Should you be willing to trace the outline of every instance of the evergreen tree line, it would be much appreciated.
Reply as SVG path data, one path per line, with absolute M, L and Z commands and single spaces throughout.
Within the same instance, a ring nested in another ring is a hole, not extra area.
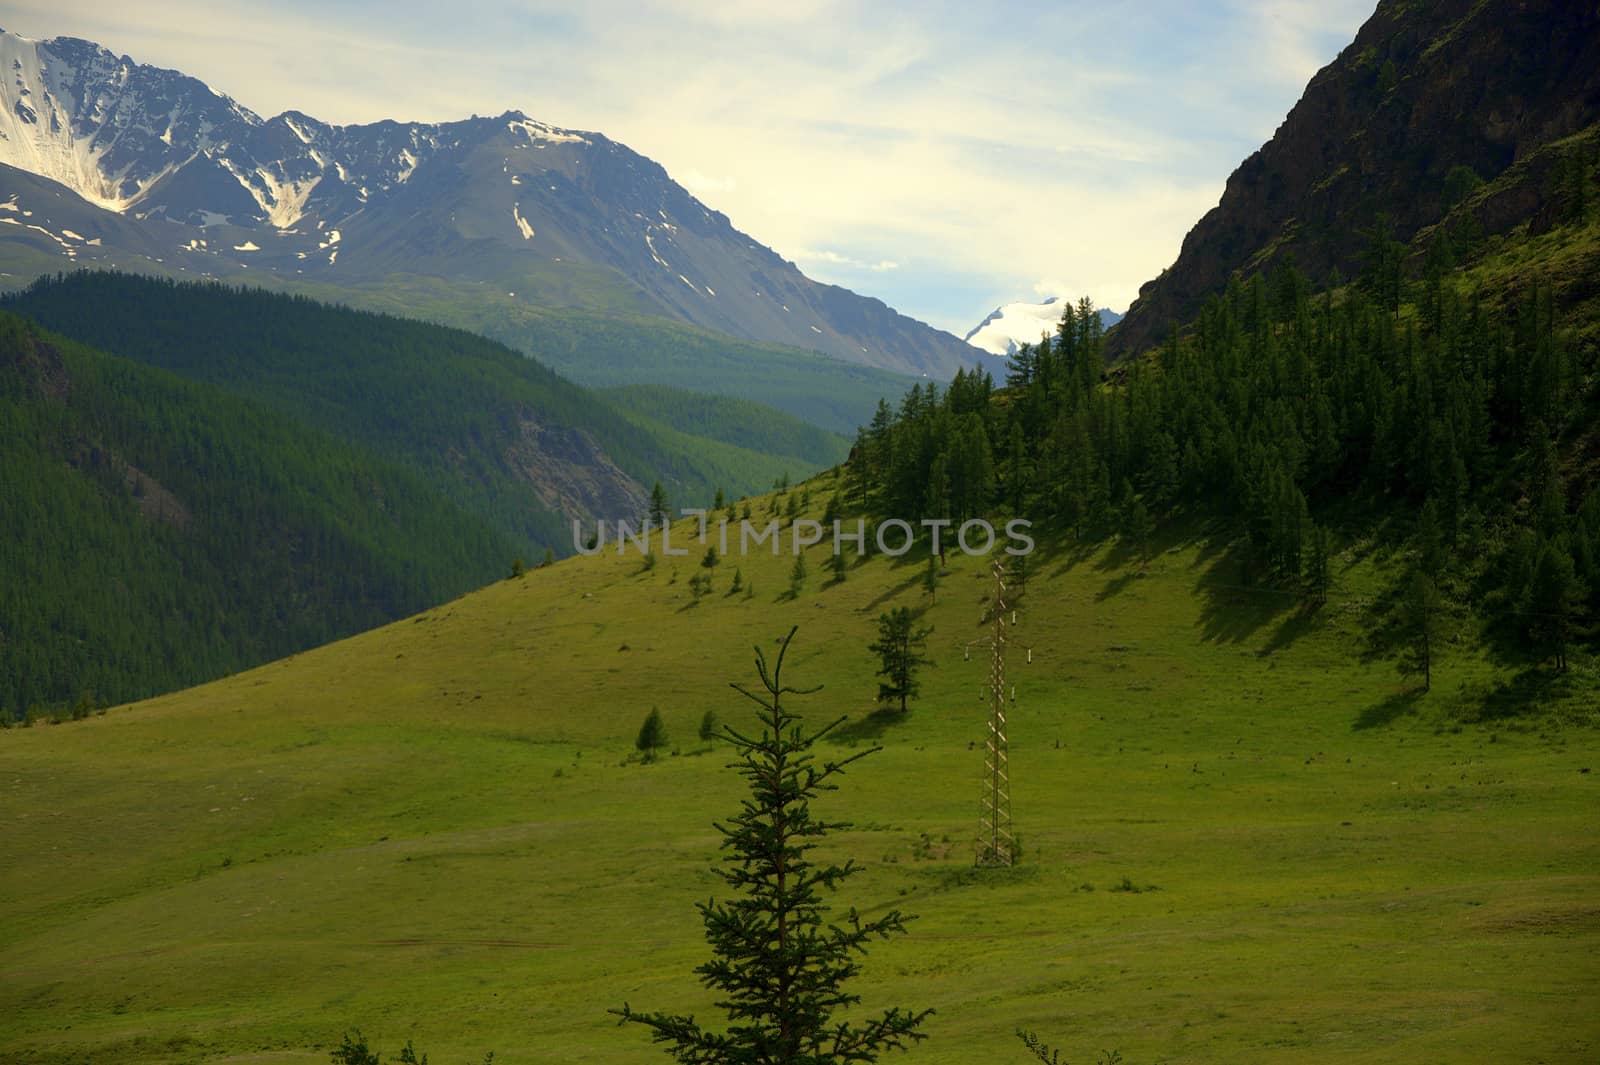
M 1144 542 L 1158 520 L 1184 508 L 1226 519 L 1245 547 L 1245 579 L 1298 590 L 1317 600 L 1327 595 L 1333 535 L 1323 522 L 1336 513 L 1375 529 L 1387 526 L 1421 542 L 1430 581 L 1445 581 L 1479 604 L 1507 640 L 1564 664 L 1566 644 L 1600 617 L 1600 493 L 1593 484 L 1568 482 L 1560 457 L 1563 445 L 1594 424 L 1594 353 L 1560 325 L 1550 288 L 1535 282 L 1511 307 L 1497 310 L 1450 275 L 1450 250 L 1430 256 L 1419 282 L 1402 278 L 1394 243 L 1378 231 L 1361 280 L 1314 295 L 1292 262 L 1232 284 L 1206 306 L 1186 336 L 1174 328 L 1159 352 L 1111 368 L 1104 365 L 1100 320 L 1088 298 L 1066 308 L 1056 332 L 1010 357 L 1003 389 L 984 371 L 960 371 L 948 387 L 915 385 L 895 409 L 881 402 L 871 424 L 859 430 L 846 468 L 847 499 L 873 516 L 962 520 L 995 511 L 1026 516 L 1086 542 L 1113 535 Z

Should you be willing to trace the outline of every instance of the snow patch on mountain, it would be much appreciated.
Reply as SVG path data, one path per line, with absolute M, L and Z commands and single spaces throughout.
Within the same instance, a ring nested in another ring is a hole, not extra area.
M 538 121 L 519 116 L 508 121 L 507 126 L 511 132 L 523 132 L 531 143 L 538 146 L 548 143 L 574 143 L 587 145 L 591 143 L 588 139 L 572 131 L 560 129 Z
M 1058 297 L 1052 296 L 1039 303 L 1018 302 L 1004 305 L 996 309 L 964 337 L 966 342 L 996 356 L 1004 357 L 1014 353 L 1022 344 L 1036 344 L 1044 334 L 1053 334 L 1061 318 L 1063 306 Z
M 996 309 L 963 338 L 966 342 L 994 356 L 1005 357 L 1012 354 L 1025 344 L 1037 344 L 1044 335 L 1054 335 L 1067 304 L 1059 297 L 1051 296 L 1038 303 L 1018 302 L 1004 305 Z M 1108 328 L 1123 316 L 1101 308 L 1098 313 L 1103 328 Z

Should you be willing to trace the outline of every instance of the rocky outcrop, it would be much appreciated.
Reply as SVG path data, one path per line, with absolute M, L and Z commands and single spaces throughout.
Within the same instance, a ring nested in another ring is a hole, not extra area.
M 1469 166 L 1481 179 L 1490 180 L 1550 142 L 1585 129 L 1600 113 L 1600 6 L 1553 0 L 1443 0 L 1436 2 L 1384 0 L 1348 47 L 1313 78 L 1274 136 L 1231 175 L 1221 200 L 1185 237 L 1177 262 L 1144 286 L 1125 318 L 1107 337 L 1111 358 L 1131 356 L 1158 343 L 1172 323 L 1191 320 L 1206 298 L 1224 288 L 1230 279 L 1267 268 L 1292 254 L 1298 267 L 1320 284 L 1336 269 L 1348 278 L 1358 272 L 1374 226 L 1384 217 L 1396 239 L 1405 241 L 1444 213 L 1446 177 L 1454 167 Z M 1513 211 L 1502 211 L 1486 220 L 1505 229 L 1537 214 L 1550 190 L 1530 183 Z

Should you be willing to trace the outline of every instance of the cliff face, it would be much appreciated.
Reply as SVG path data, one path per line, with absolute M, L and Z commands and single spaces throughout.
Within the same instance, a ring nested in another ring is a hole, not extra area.
M 1142 288 L 1126 317 L 1107 337 L 1110 357 L 1124 358 L 1159 343 L 1172 322 L 1186 322 L 1232 278 L 1270 267 L 1287 253 L 1319 285 L 1336 268 L 1347 278 L 1359 272 L 1372 227 L 1384 216 L 1400 242 L 1439 220 L 1446 209 L 1445 177 L 1456 166 L 1468 166 L 1486 182 L 1550 142 L 1582 130 L 1600 118 L 1600 5 L 1562 0 L 1446 0 L 1435 2 L 1384 0 L 1339 57 L 1314 77 L 1273 137 L 1231 174 L 1220 202 L 1188 232 L 1176 263 Z M 1482 219 L 1490 233 L 1506 230 L 1540 211 L 1548 191 L 1530 185 L 1516 208 Z

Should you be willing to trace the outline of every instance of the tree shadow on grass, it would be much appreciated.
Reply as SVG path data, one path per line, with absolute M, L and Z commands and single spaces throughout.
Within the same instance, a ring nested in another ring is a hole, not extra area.
M 909 715 L 894 709 L 877 709 L 863 718 L 846 722 L 828 734 L 827 741 L 838 744 L 849 744 L 880 739 L 890 729 L 905 723 Z
M 1402 692 L 1395 693 L 1364 709 L 1360 712 L 1352 726 L 1353 730 L 1359 731 L 1386 726 L 1414 711 L 1423 694 L 1420 689 L 1410 689 Z
M 1321 604 L 1309 603 L 1303 605 L 1279 624 L 1261 651 L 1265 654 L 1272 654 L 1289 648 L 1300 638 L 1314 629 L 1321 617 Z
M 1095 602 L 1104 602 L 1120 594 L 1144 575 L 1142 570 L 1135 571 L 1129 570 L 1109 580 L 1095 596 Z
M 1571 696 L 1576 690 L 1575 678 L 1569 673 L 1560 673 L 1548 668 L 1534 666 L 1522 670 L 1512 677 L 1483 687 L 1473 693 L 1476 713 L 1462 714 L 1466 720 L 1478 722 L 1496 722 L 1534 715 Z
M 1298 592 L 1273 586 L 1260 580 L 1249 580 L 1248 562 L 1243 551 L 1236 545 L 1231 545 L 1202 573 L 1195 586 L 1195 591 L 1202 604 L 1199 624 L 1206 641 L 1225 643 L 1242 643 L 1286 612 L 1298 608 L 1302 600 Z
M 860 609 L 865 612 L 871 612 L 886 602 L 897 597 L 903 593 L 920 584 L 922 580 L 922 570 L 913 571 L 912 576 L 882 592 Z

